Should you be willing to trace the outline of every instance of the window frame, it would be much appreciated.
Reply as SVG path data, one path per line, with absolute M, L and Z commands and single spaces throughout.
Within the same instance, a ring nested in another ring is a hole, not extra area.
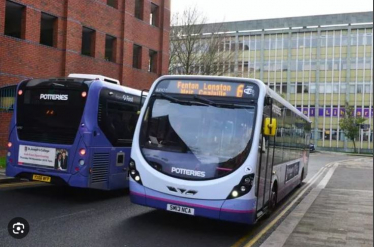
M 159 5 L 156 4 L 152 2 L 151 1 L 150 18 L 150 25 L 155 27 L 159 27 L 159 17 L 160 9 Z
M 115 62 L 116 62 L 116 50 L 117 38 L 108 34 L 106 34 L 105 39 L 105 46 L 104 57 L 106 61 Z M 108 49 L 107 44 L 108 46 L 108 40 L 110 40 L 111 44 L 111 52 L 110 50 L 106 50 Z M 110 53 L 111 53 L 109 58 L 106 56 Z
M 153 73 L 157 73 L 157 64 L 158 52 L 150 49 L 149 52 L 149 59 L 148 72 Z
M 25 39 L 25 28 L 26 6 L 12 1 L 7 0 L 5 1 L 4 22 L 4 35 L 11 37 L 22 39 Z M 7 31 L 7 27 L 9 28 L 9 25 L 13 25 L 15 24 L 14 19 L 18 20 L 17 21 L 16 25 L 19 30 L 19 33 L 17 30 L 17 35 L 12 34 L 12 32 L 9 32 L 9 29 Z M 20 16 L 14 17 L 14 13 L 10 13 L 8 12 L 10 7 L 9 5 L 13 5 L 13 8 L 19 8 L 21 18 L 17 18 Z M 9 18 L 9 14 L 13 14 L 10 16 Z
M 135 44 L 133 44 L 133 68 L 137 69 L 141 69 L 142 67 L 142 46 Z
M 83 26 L 82 27 L 82 38 L 81 51 L 81 55 L 92 57 L 95 57 L 95 36 L 96 31 L 93 29 Z M 85 37 L 84 35 L 86 33 L 84 32 L 89 33 L 90 38 L 89 45 L 89 49 L 86 49 L 90 51 L 89 54 L 88 54 L 84 48 L 85 40 L 84 42 Z
M 144 18 L 143 14 L 144 10 L 144 0 L 135 0 L 135 6 L 134 13 L 134 17 L 140 20 L 143 20 Z
M 40 32 L 40 38 L 39 42 L 40 44 L 52 47 L 56 47 L 56 43 L 57 37 L 56 38 L 57 32 L 57 25 L 56 25 L 58 17 L 48 14 L 44 12 L 41 12 Z M 43 21 L 43 15 L 48 17 L 52 19 L 52 44 L 50 44 L 42 43 L 42 33 L 43 27 L 42 29 Z
M 118 0 L 107 0 L 106 3 L 107 5 L 113 8 L 118 9 Z M 110 3 L 113 2 L 112 4 Z

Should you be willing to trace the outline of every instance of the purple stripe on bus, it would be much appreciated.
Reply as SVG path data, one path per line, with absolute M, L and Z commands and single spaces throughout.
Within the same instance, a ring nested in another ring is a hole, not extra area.
M 225 168 L 218 167 L 215 169 L 219 170 L 226 171 L 231 171 L 234 169 Z

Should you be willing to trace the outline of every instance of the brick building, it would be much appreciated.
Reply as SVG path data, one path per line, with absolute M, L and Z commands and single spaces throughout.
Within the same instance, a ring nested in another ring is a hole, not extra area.
M 141 89 L 148 88 L 155 79 L 168 71 L 170 15 L 170 0 L 11 0 L 0 0 L 0 146 L 4 146 L 11 112 L 5 113 L 9 107 L 9 100 L 12 90 L 6 85 L 13 85 L 26 78 L 55 77 L 66 76 L 70 73 L 81 73 L 100 74 L 120 80 L 123 85 Z

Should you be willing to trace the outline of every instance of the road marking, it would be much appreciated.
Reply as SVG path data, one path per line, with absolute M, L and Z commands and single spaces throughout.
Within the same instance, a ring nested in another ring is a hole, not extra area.
M 318 196 L 323 189 L 324 189 L 334 173 L 339 164 L 335 163 L 331 164 L 330 168 L 327 173 L 320 182 L 296 207 L 277 228 L 266 240 L 260 247 L 282 247 L 286 242 L 289 237 L 295 229 Z
M 337 163 L 336 163 L 331 167 L 333 168 L 329 169 L 327 173 L 320 183 L 318 184 L 317 188 L 322 189 L 324 189 L 331 178 L 332 176 L 339 164 Z
M 353 192 L 358 192 L 369 193 L 373 194 L 373 190 L 358 190 L 352 189 L 354 190 L 350 189 L 346 189 L 330 188 L 326 188 L 327 190 L 338 191 L 344 191 L 342 192 L 346 191 Z
M 41 185 L 45 183 L 35 182 L 16 182 L 18 183 L 14 183 L 4 184 L 0 185 L 0 189 L 4 188 L 19 187 L 24 187 L 36 185 Z
M 249 247 L 256 243 L 261 237 L 279 221 L 283 216 L 299 199 L 314 183 L 324 172 L 327 168 L 326 167 L 328 164 L 323 167 L 311 178 L 307 181 L 308 186 L 304 188 L 298 193 L 296 198 L 272 221 L 262 230 L 251 239 L 245 246 L 245 247 Z M 232 247 L 236 247 L 241 246 L 243 242 L 251 236 L 251 232 L 243 237 L 237 242 L 233 245 L 232 246 Z

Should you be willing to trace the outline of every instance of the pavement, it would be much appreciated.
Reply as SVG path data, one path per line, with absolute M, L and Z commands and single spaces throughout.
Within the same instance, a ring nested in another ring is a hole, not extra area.
M 266 240 L 262 243 L 261 247 L 297 247 L 301 246 L 305 247 L 334 246 L 348 246 L 373 247 L 373 158 L 358 158 L 358 159 L 335 162 L 328 164 L 319 179 L 315 179 L 316 185 Z
M 0 168 L 0 184 L 5 183 L 9 183 L 17 181 L 19 181 L 19 180 L 15 178 L 7 177 L 5 174 L 5 170 L 4 168 Z

